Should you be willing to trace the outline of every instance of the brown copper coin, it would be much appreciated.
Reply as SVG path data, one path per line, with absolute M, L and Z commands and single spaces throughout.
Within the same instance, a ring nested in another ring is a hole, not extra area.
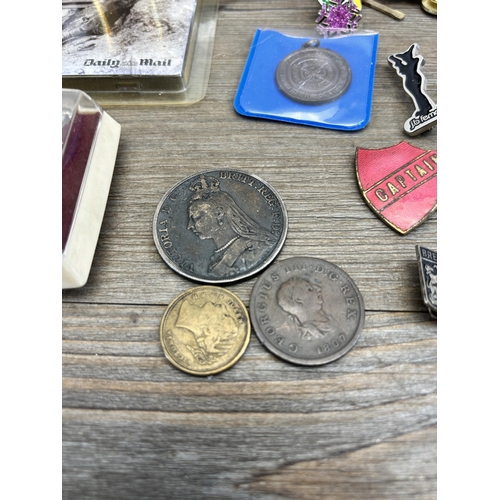
M 187 373 L 204 376 L 219 373 L 233 366 L 244 353 L 249 343 L 251 328 L 250 319 L 245 305 L 235 294 L 223 288 L 212 286 L 201 286 L 187 290 L 174 299 L 163 315 L 160 326 L 160 338 L 165 355 L 174 366 Z
M 340 358 L 352 348 L 360 336 L 364 323 L 364 304 L 361 294 L 352 279 L 339 267 L 321 259 L 306 257 L 294 257 L 275 263 L 260 276 L 251 292 L 250 313 L 252 324 L 259 339 L 264 346 L 277 356 L 287 361 L 302 365 L 322 365 Z

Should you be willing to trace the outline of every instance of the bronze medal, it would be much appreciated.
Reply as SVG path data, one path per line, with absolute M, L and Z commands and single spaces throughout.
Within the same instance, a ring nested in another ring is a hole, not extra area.
M 342 96 L 349 88 L 351 81 L 351 68 L 345 59 L 339 54 L 329 49 L 319 48 L 319 40 L 311 40 L 304 44 L 300 50 L 293 52 L 280 61 L 275 76 L 277 85 L 280 91 L 289 98 L 302 104 L 318 105 L 327 103 L 335 100 Z

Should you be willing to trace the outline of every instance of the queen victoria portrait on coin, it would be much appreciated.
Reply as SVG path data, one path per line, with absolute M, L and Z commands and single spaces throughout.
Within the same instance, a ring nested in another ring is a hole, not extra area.
M 164 261 L 175 271 L 189 278 L 208 283 L 222 283 L 234 281 L 253 275 L 271 263 L 280 250 L 286 237 L 287 227 L 287 217 L 285 207 L 278 193 L 268 184 L 257 177 L 243 172 L 231 170 L 212 170 L 198 173 L 177 184 L 162 199 L 155 214 L 153 233 L 156 246 Z
M 215 248 L 207 268 L 208 272 L 215 276 L 220 277 L 245 272 L 253 267 L 276 245 L 277 237 L 261 226 L 242 210 L 233 198 L 226 192 L 220 190 L 218 180 L 212 177 L 207 179 L 202 175 L 189 187 L 194 193 L 189 202 L 189 223 L 187 227 L 201 239 L 210 239 L 214 241 Z

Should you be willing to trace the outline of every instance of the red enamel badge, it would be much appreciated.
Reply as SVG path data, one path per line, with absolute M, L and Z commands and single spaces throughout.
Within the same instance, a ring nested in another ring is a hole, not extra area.
M 391 147 L 380 149 L 368 149 L 356 148 L 356 173 L 359 186 L 366 202 L 375 213 L 391 227 L 402 234 L 406 234 L 424 221 L 437 207 L 437 151 L 420 149 L 404 141 Z

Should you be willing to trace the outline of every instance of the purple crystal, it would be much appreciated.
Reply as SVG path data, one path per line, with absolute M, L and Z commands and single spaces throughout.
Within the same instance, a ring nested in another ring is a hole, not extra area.
M 327 3 L 323 3 L 318 15 L 316 22 L 318 25 L 318 30 L 325 36 L 331 34 L 348 32 L 356 29 L 361 16 L 360 11 L 351 0 L 340 0 L 336 2 L 328 1 Z

